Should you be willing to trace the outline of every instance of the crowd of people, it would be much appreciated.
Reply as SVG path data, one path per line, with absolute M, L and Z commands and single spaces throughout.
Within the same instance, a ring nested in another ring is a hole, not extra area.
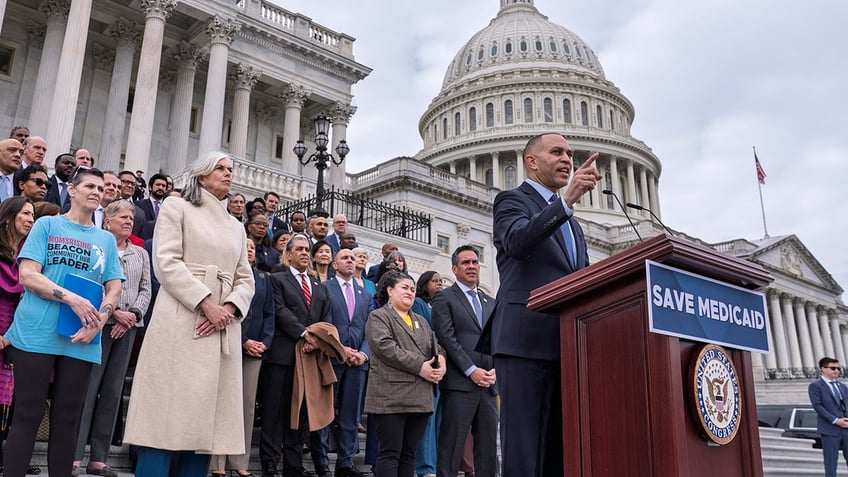
M 369 256 L 342 213 L 331 218 L 321 211 L 299 211 L 280 217 L 280 196 L 272 190 L 248 202 L 244 194 L 232 193 L 232 165 L 226 153 L 212 152 L 190 165 L 181 191 L 168 175 L 97 170 L 90 152 L 82 148 L 56 156 L 52 177 L 43 166 L 48 144 L 21 126 L 0 143 L 0 366 L 0 429 L 6 437 L 4 475 L 18 477 L 40 471 L 30 464 L 36 433 L 46 413 L 49 417 L 48 466 L 53 475 L 118 475 L 108 462 L 109 445 L 117 438 L 132 447 L 137 477 L 215 477 L 231 472 L 248 477 L 254 424 L 260 425 L 258 448 L 263 477 L 358 477 L 365 473 L 354 464 L 361 431 L 366 433 L 365 463 L 377 477 L 435 477 L 517 475 L 557 475 L 562 451 L 557 439 L 558 377 L 555 320 L 538 320 L 540 330 L 522 326 L 517 317 L 539 318 L 522 307 L 535 282 L 587 266 L 585 244 L 571 205 L 600 178 L 588 162 L 572 174 L 571 149 L 560 135 L 544 135 L 531 139 L 524 153 L 528 181 L 495 200 L 495 243 L 500 273 L 518 270 L 521 283 L 503 279 L 497 301 L 479 288 L 479 251 L 471 245 L 458 246 L 451 255 L 452 286 L 445 287 L 440 271 L 425 271 L 414 281 L 403 253 L 394 242 L 383 244 L 381 261 L 369 267 Z M 122 419 L 121 398 L 128 366 L 137 357 L 125 424 Z M 507 379 L 508 398 L 500 404 L 497 368 Z M 308 473 L 302 463 L 305 449 L 311 454 L 315 474 Z M 501 431 L 504 465 L 498 467 L 497 431 Z M 543 263 L 527 250 L 548 247 Z M 334 474 L 330 471 L 330 452 L 336 454 Z M 569 185 L 559 201 L 557 191 Z

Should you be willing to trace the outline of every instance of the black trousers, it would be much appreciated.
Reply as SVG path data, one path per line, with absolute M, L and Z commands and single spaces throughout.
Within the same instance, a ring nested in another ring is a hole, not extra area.
M 294 366 L 278 365 L 265 362 L 262 366 L 262 424 L 260 432 L 259 454 L 263 469 L 267 466 L 276 467 L 282 457 L 284 470 L 289 469 L 302 469 L 302 451 L 307 438 L 311 439 L 310 446 L 313 450 L 313 460 L 317 456 L 315 452 L 320 451 L 320 437 L 317 432 L 310 436 L 307 423 L 305 406 L 301 407 L 300 425 L 298 430 L 291 429 L 291 400 L 294 372 Z M 279 451 L 282 444 L 282 452 Z
M 8 477 L 24 477 L 31 458 L 38 428 L 44 413 L 51 371 L 54 376 L 54 395 L 50 411 L 50 432 L 48 444 L 48 471 L 56 476 L 69 475 L 72 471 L 78 424 L 93 363 L 65 356 L 27 352 L 14 349 L 15 375 L 22 378 L 16 379 L 14 392 L 15 410 L 5 448 L 5 462 L 4 475 Z
M 431 413 L 400 413 L 398 414 L 369 414 L 369 421 L 373 418 L 376 426 L 379 443 L 379 451 L 375 472 L 378 477 L 414 477 L 415 467 L 415 451 L 425 431 L 428 418 Z

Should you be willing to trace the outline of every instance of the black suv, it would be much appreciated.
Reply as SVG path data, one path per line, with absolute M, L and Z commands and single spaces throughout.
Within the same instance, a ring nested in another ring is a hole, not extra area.
M 767 427 L 780 428 L 784 429 L 783 437 L 801 438 L 813 440 L 813 448 L 821 448 L 821 437 L 816 428 L 816 424 L 817 416 L 815 410 L 808 404 L 797 404 L 795 405 L 757 405 L 758 421 L 758 425 L 762 427 Z

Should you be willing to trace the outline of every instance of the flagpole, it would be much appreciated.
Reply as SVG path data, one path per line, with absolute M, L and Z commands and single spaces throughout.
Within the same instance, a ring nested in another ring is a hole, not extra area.
M 766 217 L 764 207 L 764 203 L 762 193 L 762 183 L 758 178 L 757 182 L 758 186 L 759 197 L 760 201 L 762 218 L 764 230 L 764 238 L 770 238 L 767 230 Z M 756 154 L 756 150 L 755 146 L 752 146 L 753 151 L 755 159 L 755 163 L 758 160 Z

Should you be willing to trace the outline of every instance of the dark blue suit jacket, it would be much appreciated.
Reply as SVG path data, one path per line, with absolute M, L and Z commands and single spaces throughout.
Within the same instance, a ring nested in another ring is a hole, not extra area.
M 353 282 L 355 301 L 354 315 L 351 321 L 348 316 L 347 303 L 342 289 L 336 278 L 332 278 L 321 283 L 327 288 L 331 307 L 332 324 L 338 329 L 340 341 L 343 345 L 360 351 L 370 357 L 370 350 L 365 335 L 365 325 L 369 314 L 373 309 L 373 297 L 363 288 Z M 361 368 L 369 369 L 369 360 Z M 333 365 L 340 365 L 335 360 Z
M 338 236 L 334 233 L 327 235 L 324 239 L 330 246 L 332 250 L 334 255 L 339 251 L 340 247 Z
M 54 173 L 49 179 L 52 185 L 48 190 L 44 200 L 59 205 L 63 213 L 68 211 L 70 207 L 70 195 L 67 196 L 64 205 L 60 200 L 59 182 Z
M 587 266 L 589 261 L 584 235 L 577 221 L 569 218 L 561 200 L 550 203 L 525 181 L 516 188 L 499 193 L 495 198 L 493 210 L 493 228 L 500 282 L 495 311 L 480 341 L 489 342 L 492 355 L 498 354 L 550 361 L 560 361 L 560 345 L 559 320 L 557 311 L 543 312 L 529 311 L 526 306 L 532 290 Z M 569 219 L 575 240 L 576 254 L 576 268 L 572 268 L 566 256 L 566 247 L 559 227 Z
M 242 324 L 242 344 L 249 339 L 262 342 L 267 348 L 271 347 L 274 334 L 275 324 L 274 296 L 270 273 L 253 268 L 253 273 L 255 281 L 255 292 L 246 318 Z M 251 357 L 245 354 L 246 357 Z
M 315 279 L 311 279 L 311 307 L 307 305 L 299 280 L 291 272 L 289 268 L 271 275 L 273 289 L 275 310 L 275 329 L 274 338 L 271 346 L 264 354 L 264 360 L 273 364 L 293 366 L 295 361 L 295 344 L 309 325 L 320 321 L 331 322 L 330 309 L 330 304 L 326 288 Z
M 832 393 L 830 385 L 820 378 L 809 385 L 808 392 L 811 403 L 817 414 L 817 429 L 820 434 L 827 436 L 831 436 L 840 435 L 842 428 L 832 423 L 838 418 L 846 417 L 844 409 L 848 409 L 848 402 L 845 397 L 848 397 L 848 387 L 844 384 L 840 382 L 838 383 L 840 391 L 842 395 L 842 402 L 838 401 L 836 397 Z

